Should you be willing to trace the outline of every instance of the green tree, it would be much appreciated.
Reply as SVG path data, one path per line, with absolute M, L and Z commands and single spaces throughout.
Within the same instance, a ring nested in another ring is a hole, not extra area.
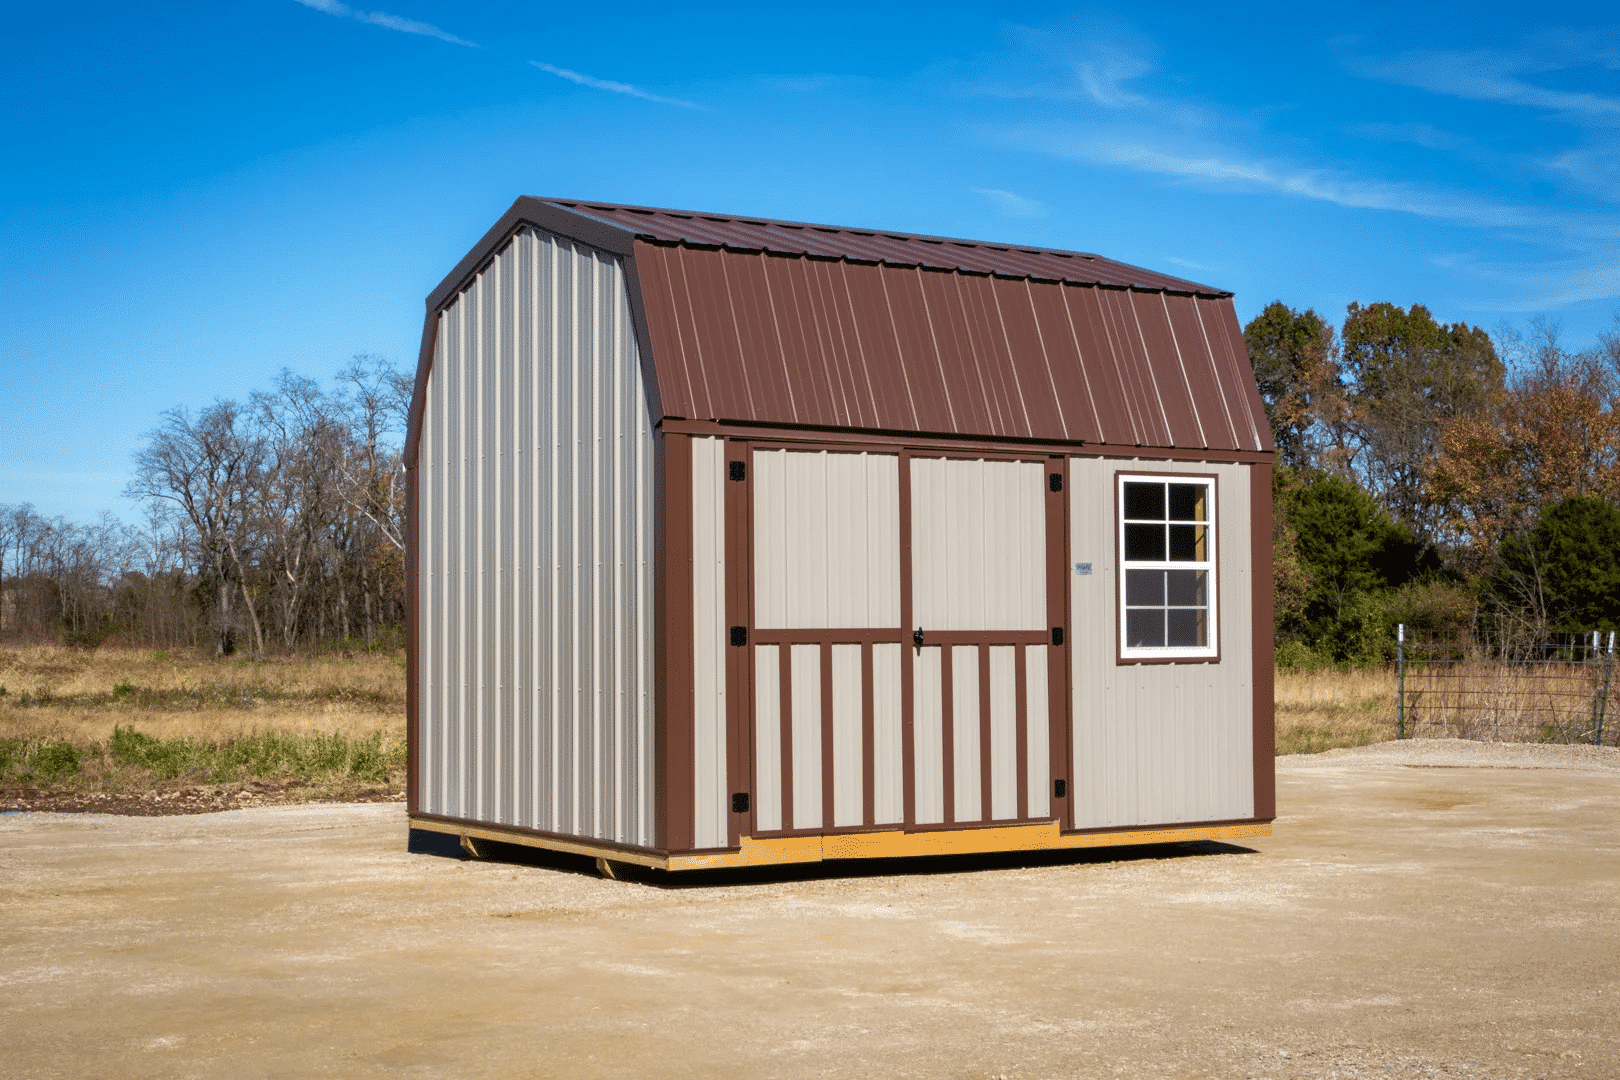
M 1326 433 L 1338 419 L 1343 407 L 1335 329 L 1312 310 L 1298 312 L 1275 300 L 1243 329 L 1249 357 L 1282 464 L 1295 470 L 1319 466 Z
M 1502 390 L 1506 371 L 1487 333 L 1464 323 L 1438 324 L 1426 307 L 1415 303 L 1408 311 L 1390 303 L 1349 304 L 1341 333 L 1343 369 L 1350 393 L 1342 438 L 1358 475 L 1391 513 L 1428 539 L 1436 535 L 1439 513 L 1424 494 L 1429 474 L 1439 454 L 1442 430 L 1456 417 L 1486 415 Z
M 1513 534 L 1502 540 L 1488 586 L 1498 614 L 1518 617 L 1533 632 L 1573 633 L 1620 629 L 1620 511 L 1604 499 L 1574 495 L 1544 509 L 1532 530 Z

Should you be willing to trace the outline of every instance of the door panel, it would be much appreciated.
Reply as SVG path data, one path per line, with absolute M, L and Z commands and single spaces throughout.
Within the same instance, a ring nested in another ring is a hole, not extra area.
M 944 650 L 940 645 L 914 648 L 913 744 L 914 768 L 914 822 L 920 825 L 944 824 L 945 776 L 942 661 Z

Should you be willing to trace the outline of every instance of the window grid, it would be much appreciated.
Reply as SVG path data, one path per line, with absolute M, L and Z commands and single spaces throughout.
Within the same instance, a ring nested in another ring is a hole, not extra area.
M 1213 484 L 1212 478 L 1119 475 L 1120 576 L 1119 581 L 1121 657 L 1128 659 L 1210 658 L 1216 655 Z

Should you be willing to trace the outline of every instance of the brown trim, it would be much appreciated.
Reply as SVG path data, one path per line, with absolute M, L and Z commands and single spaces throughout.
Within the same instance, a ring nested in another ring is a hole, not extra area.
M 940 673 L 941 683 L 941 732 L 942 802 L 942 825 L 947 826 L 955 824 L 955 716 L 953 646 L 939 646 L 941 655 Z
M 1006 454 L 1012 457 L 1061 455 L 1079 457 L 1167 460 L 1212 464 L 1271 462 L 1275 452 L 1211 448 L 1142 446 L 1071 441 L 1032 440 L 1009 437 L 963 435 L 954 433 L 852 428 L 848 429 L 756 423 L 736 420 L 698 420 L 665 416 L 662 423 L 667 430 L 702 436 L 733 436 L 760 440 L 762 444 L 812 445 L 856 445 L 882 452 L 894 448 L 916 449 L 929 455 L 949 452 Z
M 979 738 L 981 799 L 980 820 L 988 822 L 993 819 L 993 757 L 991 679 L 989 645 L 981 641 L 978 645 L 979 696 Z
M 873 646 L 869 642 L 861 645 L 862 733 L 862 773 L 863 825 L 875 826 L 875 741 Z
M 1268 464 L 1252 466 L 1250 472 L 1251 544 L 1251 619 L 1253 644 L 1254 810 L 1256 820 L 1272 820 L 1275 816 L 1275 775 L 1274 616 L 1272 467 Z
M 839 644 L 859 644 L 892 643 L 902 641 L 906 635 L 901 628 L 814 628 L 808 629 L 754 628 L 751 632 L 750 641 L 760 644 L 788 643 L 811 644 L 829 641 Z
M 644 398 L 650 425 L 655 427 L 663 420 L 662 390 L 655 366 L 651 335 L 640 272 L 632 247 L 631 253 L 623 257 L 622 264 L 625 276 L 627 297 L 631 311 L 632 325 L 637 344 L 638 361 L 642 378 Z
M 754 749 L 752 737 L 752 668 L 753 642 L 740 647 L 725 645 L 727 684 L 727 799 L 728 845 L 735 848 L 741 836 L 755 832 L 752 787 Z M 727 626 L 750 626 L 753 621 L 751 579 L 751 469 L 745 468 L 743 482 L 724 480 L 725 545 L 725 602 Z M 727 440 L 724 447 L 726 463 L 750 461 L 748 444 L 740 440 Z M 740 813 L 731 809 L 732 793 L 750 793 L 749 810 Z
M 899 543 L 900 606 L 902 639 L 901 680 L 902 768 L 903 825 L 910 828 L 916 821 L 916 769 L 914 713 L 916 697 L 915 686 L 915 668 L 920 649 L 915 649 L 909 657 L 905 654 L 907 628 L 913 625 L 913 598 L 911 536 L 911 500 L 910 453 L 902 448 L 899 461 Z
M 694 847 L 694 803 L 695 799 L 694 748 L 695 684 L 693 570 L 693 489 L 691 440 L 686 435 L 665 435 L 663 462 L 664 491 L 659 503 L 664 509 L 664 527 L 659 548 L 662 555 L 661 594 L 663 617 L 658 623 L 664 638 L 658 646 L 663 668 L 658 686 L 662 694 L 658 715 L 662 718 L 659 760 L 663 785 L 658 804 L 663 813 L 658 840 L 664 850 L 688 850 Z
M 421 800 L 419 788 L 422 778 L 420 755 L 421 694 L 419 683 L 422 674 L 419 656 L 421 639 L 420 572 L 420 553 L 419 468 L 412 466 L 406 468 L 405 487 L 406 521 L 405 581 L 406 591 L 406 685 L 407 813 L 417 813 Z
M 969 630 L 943 631 L 924 629 L 924 643 L 928 645 L 992 645 L 1025 645 L 1049 642 L 1049 631 L 1042 630 L 1028 631 L 999 631 L 993 630 L 975 631 Z
M 832 663 L 832 642 L 822 641 L 819 647 L 821 699 L 821 744 L 823 829 L 830 831 L 836 827 L 834 809 L 835 786 L 834 693 Z
M 1222 659 L 1221 629 L 1223 625 L 1221 594 L 1220 553 L 1224 535 L 1220 519 L 1219 475 L 1186 471 L 1166 472 L 1144 472 L 1122 469 L 1114 471 L 1111 478 L 1114 500 L 1113 521 L 1115 583 L 1114 588 L 1114 653 L 1116 665 L 1191 664 L 1219 664 Z M 1121 478 L 1138 477 L 1162 481 L 1183 478 L 1209 481 L 1211 494 L 1209 521 L 1213 543 L 1208 561 L 1213 582 L 1211 604 L 1215 650 L 1213 655 L 1126 657 L 1123 653 L 1123 626 L 1125 619 L 1123 550 L 1121 544 L 1123 528 L 1123 509 L 1120 502 Z
M 1072 691 L 1071 675 L 1072 621 L 1068 501 L 1070 497 L 1069 458 L 1064 456 L 1050 459 L 1047 467 L 1063 477 L 1063 491 L 1047 493 L 1048 595 L 1048 620 L 1051 625 L 1065 627 L 1064 645 L 1050 647 L 1048 669 L 1049 752 L 1047 790 L 1051 816 L 1064 824 L 1072 824 L 1070 813 L 1073 786 L 1071 745 Z M 1063 778 L 1069 790 L 1062 799 L 1056 797 L 1052 780 Z

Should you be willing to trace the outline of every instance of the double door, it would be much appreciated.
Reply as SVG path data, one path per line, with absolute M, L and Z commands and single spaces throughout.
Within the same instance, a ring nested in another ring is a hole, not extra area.
M 751 789 L 749 820 L 735 826 L 758 836 L 892 828 L 925 829 L 1047 820 L 1054 816 L 1053 780 L 1066 774 L 1065 610 L 1063 460 L 1035 456 L 943 455 L 888 449 L 815 448 L 754 443 L 730 448 L 746 486 L 733 506 L 748 519 L 747 583 L 747 647 L 729 650 L 736 668 L 735 731 L 743 735 L 734 767 Z

